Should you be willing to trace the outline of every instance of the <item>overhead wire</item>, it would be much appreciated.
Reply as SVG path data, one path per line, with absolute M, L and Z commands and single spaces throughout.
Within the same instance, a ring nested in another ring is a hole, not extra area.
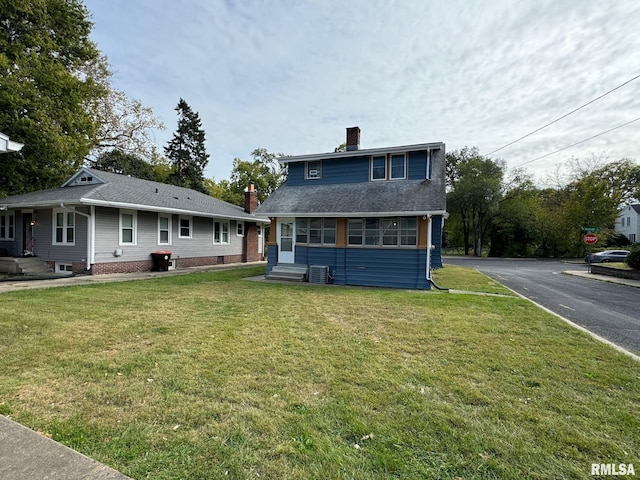
M 550 153 L 541 156 L 517 165 L 513 168 L 517 168 L 522 166 L 555 154 L 567 149 L 588 141 L 620 128 L 640 120 L 640 116 L 630 121 L 622 124 L 600 133 L 567 146 Z
M 632 78 L 619 85 L 605 93 L 597 97 L 564 115 L 538 128 L 515 140 L 514 140 L 499 148 L 490 152 L 483 156 L 487 157 L 522 140 L 567 117 L 593 103 L 639 78 L 640 78 L 640 73 Z M 621 127 L 621 125 L 606 132 L 601 133 L 603 134 Z M 545 157 L 540 157 L 527 163 L 537 160 Z M 573 146 L 583 142 L 581 141 L 571 146 Z M 600 134 L 595 136 L 602 135 Z

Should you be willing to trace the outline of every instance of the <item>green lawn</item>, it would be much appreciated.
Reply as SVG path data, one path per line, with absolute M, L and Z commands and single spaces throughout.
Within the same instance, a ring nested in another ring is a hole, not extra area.
M 0 294 L 0 412 L 137 479 L 215 479 L 219 478 L 302 479 L 356 479 L 419 478 L 506 479 L 591 478 L 591 463 L 632 463 L 640 471 L 640 364 L 565 324 L 560 320 L 518 297 L 258 283 L 241 279 L 264 270 L 248 268 L 129 282 L 35 290 Z M 493 293 L 509 293 L 483 275 L 457 267 L 448 267 L 437 273 L 440 286 Z

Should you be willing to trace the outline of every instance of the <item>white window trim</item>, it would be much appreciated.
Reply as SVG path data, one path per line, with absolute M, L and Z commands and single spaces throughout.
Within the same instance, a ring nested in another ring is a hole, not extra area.
M 320 160 L 316 160 L 312 161 L 309 161 L 305 162 L 305 179 L 308 180 L 312 180 L 321 179 L 322 177 L 322 161 Z M 318 163 L 317 174 L 314 176 L 309 175 L 309 164 L 311 163 Z
M 75 212 L 69 209 L 55 208 L 52 212 L 52 244 L 60 246 L 75 246 L 76 230 Z M 56 234 L 57 226 L 56 219 L 58 213 L 63 213 L 63 240 L 60 242 L 56 241 Z M 74 214 L 73 235 L 73 241 L 68 243 L 67 239 L 67 234 L 68 226 L 67 221 L 68 217 L 66 216 L 70 213 Z
M 386 155 L 372 155 L 370 158 L 370 180 L 374 182 L 382 181 L 386 181 L 389 175 L 388 168 L 388 159 Z M 380 178 L 374 178 L 374 159 L 382 158 L 383 157 L 385 161 L 385 166 L 384 177 Z
M 388 174 L 390 180 L 403 180 L 407 179 L 407 153 L 401 154 L 394 154 L 390 155 L 388 162 Z M 393 157 L 398 157 L 402 154 L 404 163 L 403 173 L 403 177 L 393 177 Z
M 182 239 L 189 239 L 193 238 L 193 217 L 191 216 L 181 216 L 183 215 L 179 216 L 178 229 L 178 237 Z M 189 222 L 189 232 L 188 236 L 183 236 L 182 233 L 182 225 L 181 227 L 182 220 L 188 220 Z
M 9 241 L 10 240 L 15 240 L 15 232 L 16 228 L 15 221 L 15 213 L 3 213 L 5 214 L 0 214 L 0 218 L 1 217 L 5 219 L 4 229 L 3 227 L 0 231 L 0 239 Z M 10 228 L 10 224 L 13 228 L 13 235 L 9 236 Z
M 213 227 L 213 245 L 226 245 L 230 244 L 230 222 L 222 220 L 214 220 Z M 220 240 L 216 242 L 216 224 L 220 224 Z M 222 241 L 223 233 L 224 231 L 223 226 L 226 226 L 227 241 Z
M 244 237 L 245 235 L 245 226 L 244 222 L 240 221 L 237 221 L 236 230 L 236 236 L 240 237 Z
M 170 215 L 166 215 L 158 214 L 158 245 L 172 245 L 172 216 Z M 167 218 L 168 220 L 168 241 L 166 242 L 162 242 L 161 239 L 161 226 L 160 222 L 161 218 Z
M 119 245 L 122 246 L 133 245 L 137 245 L 137 211 L 133 210 L 120 210 L 119 215 Z M 132 242 L 124 242 L 122 232 L 123 234 L 123 224 L 122 219 L 123 215 L 132 215 Z

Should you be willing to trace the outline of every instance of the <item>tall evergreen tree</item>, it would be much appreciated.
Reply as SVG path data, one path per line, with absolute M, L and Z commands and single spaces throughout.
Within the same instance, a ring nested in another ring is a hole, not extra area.
M 3 155 L 0 171 L 0 196 L 58 186 L 79 167 L 94 144 L 97 127 L 95 111 L 96 99 L 102 98 L 107 92 L 99 80 L 109 75 L 106 61 L 90 38 L 92 25 L 89 19 L 89 13 L 80 0 L 1 0 L 0 5 L 0 130 L 25 146 L 20 152 Z
M 171 140 L 165 148 L 165 153 L 170 162 L 172 169 L 168 181 L 172 184 L 208 193 L 204 179 L 204 171 L 207 165 L 209 156 L 206 152 L 205 143 L 205 133 L 201 126 L 201 121 L 197 112 L 193 112 L 191 108 L 184 99 L 181 98 L 175 110 L 178 112 L 178 127 Z

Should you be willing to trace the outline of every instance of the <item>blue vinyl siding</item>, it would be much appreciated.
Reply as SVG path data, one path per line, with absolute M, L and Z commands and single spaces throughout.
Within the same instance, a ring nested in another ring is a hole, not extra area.
M 442 216 L 439 215 L 432 218 L 432 243 L 435 247 L 431 255 L 431 268 L 443 268 L 442 257 L 442 233 L 443 227 L 442 220 Z
M 372 286 L 418 289 L 429 289 L 430 286 L 426 279 L 426 251 L 422 249 L 406 249 L 394 248 L 390 249 L 368 248 L 337 248 L 296 246 L 295 263 L 305 265 L 317 265 L 328 266 L 334 284 L 343 285 Z
M 321 178 L 305 180 L 305 174 L 306 162 L 302 161 L 288 164 L 287 186 L 295 186 L 321 184 L 334 184 L 357 183 L 369 181 L 369 155 L 358 157 L 350 157 L 339 159 L 323 160 L 321 168 Z

